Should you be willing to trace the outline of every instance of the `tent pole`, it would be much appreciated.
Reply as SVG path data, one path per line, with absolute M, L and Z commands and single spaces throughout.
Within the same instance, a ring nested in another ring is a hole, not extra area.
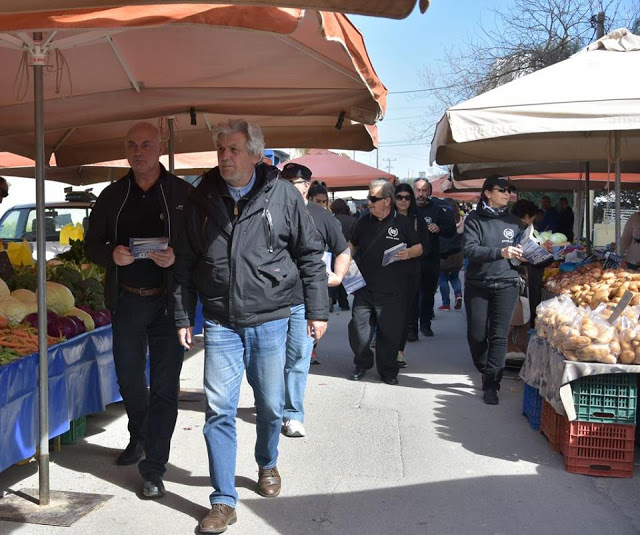
M 622 254 L 621 247 L 621 180 L 620 157 L 620 131 L 616 131 L 614 135 L 615 173 L 615 234 L 616 254 L 620 255 Z
M 169 140 L 168 139 L 169 163 L 169 172 L 174 174 L 175 170 L 175 141 L 174 134 L 175 136 L 174 127 L 174 118 L 169 116 L 168 120 Z
M 591 255 L 592 250 L 591 235 L 591 208 L 589 202 L 585 202 L 585 227 L 587 256 Z M 590 199 L 590 164 L 587 160 L 585 163 L 585 193 L 586 199 Z
M 34 106 L 36 182 L 36 232 L 38 307 L 38 342 L 39 364 L 39 454 L 38 458 L 39 472 L 39 506 L 50 505 L 49 451 L 48 392 L 48 355 L 47 332 L 46 271 L 46 244 L 44 170 L 45 166 L 44 133 L 43 69 L 46 61 L 46 53 L 40 46 L 42 39 L 42 33 L 34 33 L 35 50 L 32 54 L 32 58 L 34 73 Z

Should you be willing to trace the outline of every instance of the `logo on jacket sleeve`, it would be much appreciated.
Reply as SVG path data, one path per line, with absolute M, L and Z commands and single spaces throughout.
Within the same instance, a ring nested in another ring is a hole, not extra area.
M 514 239 L 515 235 L 514 229 L 508 228 L 503 231 L 503 233 L 504 237 L 511 241 Z

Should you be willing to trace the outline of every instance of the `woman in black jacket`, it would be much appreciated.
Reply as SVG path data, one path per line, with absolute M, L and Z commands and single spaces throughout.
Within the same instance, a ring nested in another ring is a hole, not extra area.
M 406 367 L 406 361 L 404 355 L 404 349 L 407 340 L 416 342 L 418 338 L 417 329 L 411 327 L 417 325 L 418 301 L 420 285 L 420 259 L 416 258 L 407 261 L 411 263 L 411 274 L 410 278 L 407 282 L 409 288 L 408 297 L 409 315 L 408 313 L 407 322 L 398 354 L 397 361 L 399 367 Z M 426 235 L 426 229 L 421 219 L 417 218 L 417 206 L 414 192 L 411 186 L 406 183 L 402 183 L 395 187 L 395 204 L 397 212 L 410 218 L 422 244 L 428 238 Z
M 520 219 L 507 211 L 509 196 L 514 188 L 506 178 L 492 175 L 484 182 L 480 201 L 475 211 L 471 212 L 465 221 L 464 242 L 465 257 L 470 261 L 466 273 L 464 298 L 467 317 L 467 334 L 470 351 L 475 365 L 482 375 L 482 383 L 484 402 L 490 404 L 498 404 L 498 392 L 506 358 L 509 325 L 519 294 L 519 278 L 517 270 L 510 260 L 524 261 L 521 248 L 515 241 L 524 226 Z

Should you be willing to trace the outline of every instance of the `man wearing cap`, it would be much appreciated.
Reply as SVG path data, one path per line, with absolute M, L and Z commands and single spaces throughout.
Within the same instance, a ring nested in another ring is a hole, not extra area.
M 350 345 L 353 352 L 355 367 L 349 379 L 359 381 L 373 365 L 374 356 L 370 344 L 376 328 L 376 367 L 382 381 L 390 385 L 398 385 L 398 371 L 397 356 L 403 339 L 407 318 L 407 307 L 409 286 L 407 282 L 411 275 L 412 266 L 405 260 L 421 257 L 423 249 L 410 218 L 395 212 L 395 186 L 382 178 L 370 183 L 368 198 L 369 214 L 363 216 L 356 225 L 349 243 L 353 255 L 357 254 L 358 266 L 367 285 L 355 292 L 352 310 L 352 319 L 348 328 Z M 386 251 L 399 246 L 396 253 Z
M 283 435 L 290 437 L 305 437 L 304 420 L 304 396 L 314 340 L 308 336 L 306 327 L 304 297 L 302 283 L 298 281 L 294 293 L 288 327 L 285 371 L 285 400 L 283 424 Z M 312 218 L 325 251 L 331 254 L 335 259 L 333 271 L 327 268 L 328 276 L 328 285 L 332 287 L 340 284 L 349 267 L 351 258 L 350 250 L 341 230 L 339 221 L 327 210 L 312 202 L 307 202 L 307 195 L 311 182 L 312 171 L 305 166 L 291 162 L 284 165 L 280 176 L 291 183 L 300 193 Z
M 142 122 L 133 126 L 126 135 L 125 152 L 131 169 L 126 176 L 108 186 L 99 196 L 91 212 L 85 243 L 86 256 L 92 261 L 106 267 L 105 301 L 112 314 L 113 354 L 118 383 L 128 417 L 129 443 L 116 460 L 119 465 L 137 464 L 144 481 L 142 494 L 148 498 L 160 498 L 165 492 L 162 476 L 169 458 L 170 442 L 178 414 L 179 379 L 184 353 L 174 328 L 173 307 L 173 266 L 175 258 L 173 250 L 184 225 L 184 208 L 191 185 L 166 171 L 158 161 L 163 149 L 159 130 L 151 124 Z M 146 258 L 134 257 L 129 247 L 131 238 L 168 238 L 168 246 L 165 250 L 151 251 Z M 148 350 L 150 367 L 150 389 L 145 375 Z
M 509 324 L 519 296 L 519 275 L 512 261 L 524 262 L 521 245 L 517 245 L 517 239 L 524 227 L 520 219 L 506 209 L 510 194 L 514 189 L 512 184 L 505 178 L 494 175 L 486 179 L 477 208 L 469 214 L 465 221 L 464 240 L 464 253 L 469 262 L 466 272 L 464 297 L 467 319 L 467 335 L 470 352 L 475 366 L 482 375 L 482 386 L 484 402 L 493 405 L 499 402 L 498 393 L 506 359 Z
M 186 239 L 180 243 L 176 253 L 176 323 L 180 340 L 185 347 L 190 347 L 197 297 L 203 303 L 205 355 L 204 386 L 207 401 L 204 433 L 208 452 L 210 477 L 213 491 L 210 495 L 211 509 L 198 527 L 201 533 L 221 533 L 236 520 L 237 493 L 235 483 L 237 447 L 236 414 L 244 371 L 253 390 L 256 408 L 256 441 L 254 454 L 258 467 L 257 494 L 271 498 L 278 496 L 281 489 L 281 478 L 277 467 L 279 438 L 282 424 L 285 393 L 284 376 L 286 339 L 294 288 L 299 278 L 302 282 L 307 334 L 317 340 L 325 333 L 328 317 L 327 270 L 322 260 L 323 248 L 300 194 L 287 182 L 278 178 L 278 169 L 260 161 L 264 152 L 264 139 L 260 127 L 239 118 L 217 124 L 212 131 L 220 165 L 205 174 L 186 205 Z
M 425 223 L 427 230 L 423 246 L 424 252 L 421 258 L 421 274 L 419 308 L 417 316 L 412 315 L 409 327 L 410 338 L 417 338 L 418 318 L 420 322 L 420 332 L 425 336 L 431 337 L 435 335 L 431 328 L 431 322 L 434 316 L 434 299 L 438 284 L 440 269 L 440 252 L 439 237 L 442 236 L 447 238 L 455 235 L 456 229 L 455 220 L 452 210 L 444 203 L 432 197 L 432 186 L 430 182 L 424 179 L 418 179 L 414 185 L 418 215 Z

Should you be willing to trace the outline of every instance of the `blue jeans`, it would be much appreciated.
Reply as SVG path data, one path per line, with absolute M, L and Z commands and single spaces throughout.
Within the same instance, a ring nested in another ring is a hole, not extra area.
M 442 304 L 446 306 L 450 306 L 450 293 L 449 284 L 450 282 L 456 298 L 462 296 L 462 291 L 461 282 L 459 276 L 459 269 L 454 271 L 440 271 L 438 281 L 442 299 Z
M 210 496 L 210 503 L 221 503 L 235 508 L 238 496 L 235 487 L 235 477 L 237 446 L 236 415 L 243 373 L 246 368 L 247 379 L 253 390 L 257 412 L 256 429 L 255 459 L 260 468 L 273 468 L 277 465 L 279 439 L 284 405 L 284 377 L 285 351 L 288 318 L 266 322 L 257 326 L 234 329 L 205 318 L 204 327 L 205 357 L 204 388 L 207 400 L 206 421 L 203 431 L 208 451 L 211 484 L 214 490 Z
M 305 304 L 291 306 L 286 346 L 286 361 L 284 371 L 285 393 L 284 418 L 304 422 L 304 397 L 314 340 L 313 338 L 307 336 L 307 321 L 305 317 Z

